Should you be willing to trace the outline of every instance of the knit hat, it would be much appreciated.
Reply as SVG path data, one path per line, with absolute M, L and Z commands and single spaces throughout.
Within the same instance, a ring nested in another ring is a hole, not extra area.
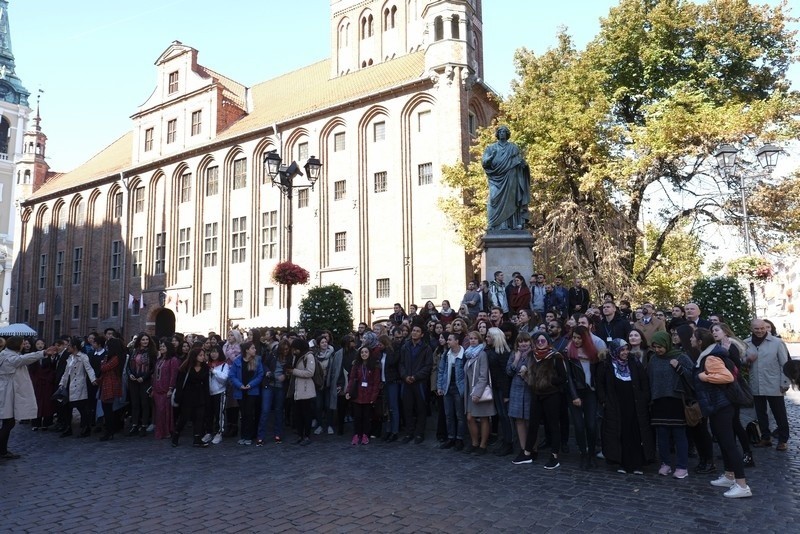
M 650 342 L 651 345 L 656 344 L 667 349 L 667 351 L 671 350 L 672 346 L 671 336 L 668 332 L 662 331 L 658 331 L 652 335 Z
M 532 332 L 531 337 L 534 345 L 535 347 L 536 341 L 539 337 L 544 337 L 546 340 L 548 345 L 552 345 L 552 341 L 550 337 L 544 332 L 539 330 Z
M 613 358 L 618 358 L 620 352 L 624 347 L 628 346 L 628 342 L 623 339 L 615 338 L 608 344 L 608 348 Z

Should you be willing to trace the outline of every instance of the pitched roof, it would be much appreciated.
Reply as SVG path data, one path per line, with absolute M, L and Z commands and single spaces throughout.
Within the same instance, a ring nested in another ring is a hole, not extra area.
M 246 109 L 246 94 L 247 88 L 243 85 L 235 81 L 204 66 L 198 65 L 199 70 L 212 78 L 217 83 L 221 84 L 223 88 L 223 95 L 229 99 L 242 109 Z
M 340 77 L 330 78 L 330 60 L 321 61 L 256 85 L 252 89 L 253 110 L 209 142 L 211 144 L 337 105 L 367 97 L 375 93 L 422 79 L 424 72 L 424 52 L 415 52 Z M 34 200 L 121 172 L 132 166 L 132 132 L 128 132 L 76 169 L 49 180 L 27 200 Z M 216 78 L 240 98 L 244 98 L 244 93 L 239 90 L 240 85 L 212 71 L 205 69 L 211 76 Z
M 131 166 L 132 158 L 132 132 L 128 132 L 109 145 L 87 161 L 68 173 L 56 174 L 42 185 L 28 200 L 39 198 L 57 192 L 66 190 L 122 171 Z

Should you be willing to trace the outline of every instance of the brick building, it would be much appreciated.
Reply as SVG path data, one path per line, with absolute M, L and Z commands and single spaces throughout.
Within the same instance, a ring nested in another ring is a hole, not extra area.
M 199 63 L 197 50 L 174 41 L 156 61 L 157 85 L 152 95 L 132 116 L 132 130 L 70 173 L 56 174 L 33 168 L 29 193 L 22 204 L 12 313 L 47 337 L 112 326 L 130 333 L 144 329 L 153 333 L 223 331 L 230 325 L 278 325 L 286 322 L 286 290 L 269 279 L 274 266 L 288 256 L 311 272 L 311 285 L 337 283 L 352 295 L 354 319 L 368 322 L 387 317 L 394 303 L 457 300 L 463 295 L 468 270 L 463 251 L 438 208 L 438 199 L 451 193 L 439 182 L 442 165 L 466 161 L 476 127 L 489 124 L 497 110 L 482 79 L 481 0 L 331 0 L 331 57 L 248 88 Z M 264 169 L 264 155 L 272 150 L 301 166 L 313 155 L 324 163 L 315 187 L 295 191 L 291 207 Z M 292 301 L 296 306 L 305 290 L 295 286 Z

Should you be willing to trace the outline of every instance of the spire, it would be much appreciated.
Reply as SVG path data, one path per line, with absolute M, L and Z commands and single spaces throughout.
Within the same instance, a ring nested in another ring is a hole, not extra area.
M 8 12 L 8 0 L 0 0 L 0 100 L 16 104 L 27 106 L 29 93 L 23 86 L 15 71 L 15 63 L 11 45 L 10 26 Z
M 36 99 L 36 115 L 34 119 L 34 128 L 36 132 L 41 132 L 41 128 L 40 124 L 41 120 L 40 113 L 40 102 L 41 96 L 44 91 L 41 89 L 39 89 Z

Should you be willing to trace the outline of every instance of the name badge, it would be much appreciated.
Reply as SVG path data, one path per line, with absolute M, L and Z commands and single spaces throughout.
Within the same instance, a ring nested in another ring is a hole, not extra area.
M 361 386 L 362 387 L 366 388 L 367 386 L 368 388 L 368 383 L 366 381 L 362 381 Z
M 613 338 L 609 336 L 610 337 L 607 337 L 606 341 L 609 342 L 610 342 L 614 339 Z

